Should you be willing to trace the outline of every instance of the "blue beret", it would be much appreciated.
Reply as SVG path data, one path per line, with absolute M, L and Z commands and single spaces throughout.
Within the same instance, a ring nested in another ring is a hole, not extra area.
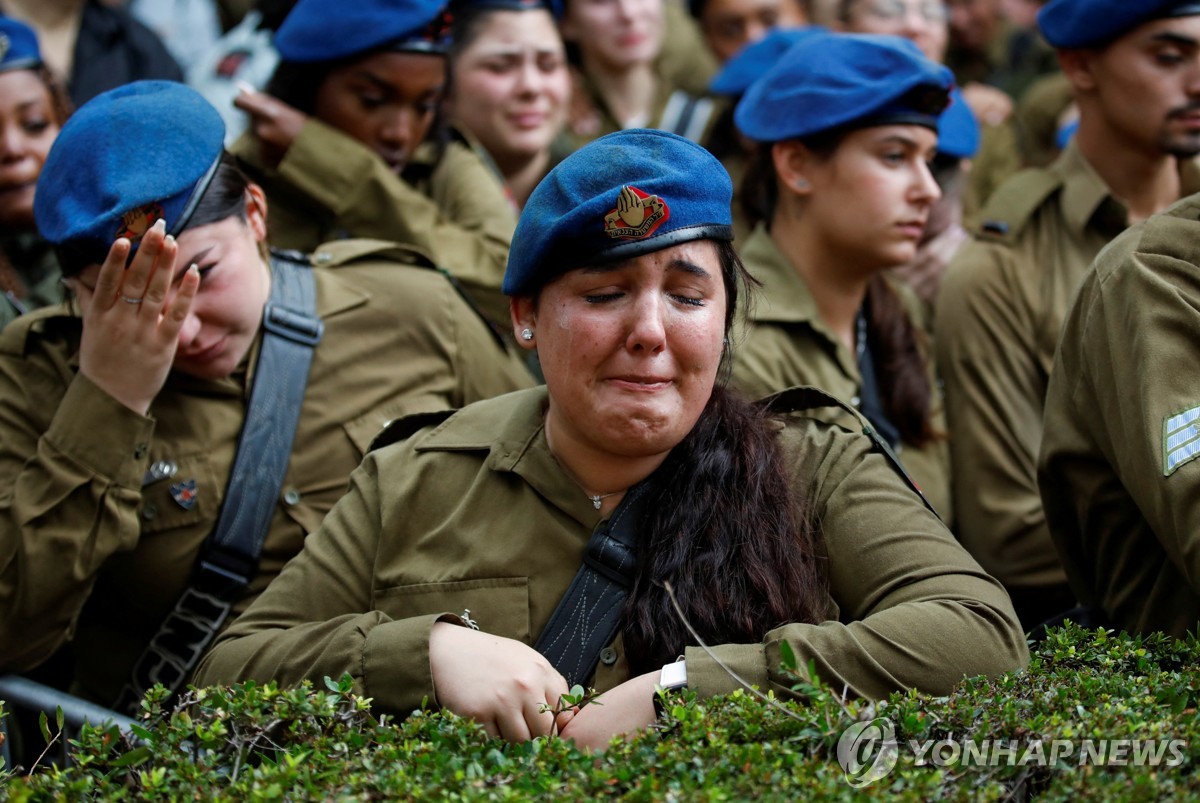
M 1200 15 L 1200 2 L 1179 0 L 1052 0 L 1038 12 L 1037 19 L 1043 36 L 1054 47 L 1063 49 L 1095 47 L 1106 44 L 1148 21 L 1169 17 Z
M 809 35 L 789 49 L 765 75 L 748 89 L 735 109 L 735 122 L 744 135 L 764 143 L 807 137 L 837 128 L 912 122 L 936 129 L 938 115 L 945 109 L 953 78 L 950 70 L 926 58 L 912 41 L 893 36 L 825 32 Z
M 713 79 L 709 88 L 715 94 L 739 96 L 747 90 L 752 83 L 763 75 L 792 46 L 813 33 L 824 32 L 824 28 L 817 26 L 801 27 L 777 27 L 772 29 L 761 38 L 746 45 L 727 61 Z
M 625 259 L 697 239 L 732 240 L 731 200 L 733 184 L 722 164 L 706 150 L 688 139 L 661 130 L 628 129 L 595 139 L 563 160 L 537 185 L 522 211 L 510 249 L 502 291 L 511 296 L 527 294 L 553 278 L 572 269 Z
M 974 157 L 978 150 L 980 142 L 980 128 L 973 112 L 967 104 L 960 91 L 956 88 L 950 92 L 951 102 L 938 118 L 938 134 L 937 153 L 960 159 Z
M 24 23 L 9 17 L 0 17 L 0 73 L 11 70 L 35 68 L 43 64 L 36 33 L 32 28 Z
M 199 93 L 183 84 L 165 81 L 137 81 L 102 93 L 80 107 L 64 124 L 47 157 L 35 192 L 34 213 L 40 234 L 53 244 L 67 243 L 98 255 L 100 261 L 117 236 L 129 237 L 135 244 L 158 217 L 165 219 L 169 233 L 177 234 L 184 228 L 215 171 L 223 148 L 224 124 L 220 115 Z
M 445 12 L 446 0 L 354 0 L 350 3 L 331 0 L 299 0 L 277 30 L 273 43 L 283 61 L 298 63 L 330 61 L 386 48 L 406 51 L 444 53 L 448 43 L 449 17 Z

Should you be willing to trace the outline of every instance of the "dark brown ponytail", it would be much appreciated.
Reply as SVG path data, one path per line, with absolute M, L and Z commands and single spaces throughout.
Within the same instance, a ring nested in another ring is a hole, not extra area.
M 916 326 L 901 299 L 883 274 L 879 272 L 868 283 L 866 299 L 868 344 L 874 361 L 876 378 L 886 416 L 897 429 L 903 442 L 912 446 L 921 447 L 938 437 L 930 422 L 933 392 L 924 333 Z

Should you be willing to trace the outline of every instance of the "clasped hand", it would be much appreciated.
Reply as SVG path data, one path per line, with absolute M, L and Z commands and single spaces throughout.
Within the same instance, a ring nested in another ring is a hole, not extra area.
M 556 732 L 583 748 L 603 749 L 613 737 L 654 723 L 653 696 L 658 672 L 638 676 L 603 694 L 598 700 L 582 708 L 553 713 L 568 688 L 566 680 L 536 651 L 521 642 L 444 622 L 435 623 L 429 641 L 431 670 L 438 701 L 443 708 L 481 723 L 489 735 L 517 743 Z

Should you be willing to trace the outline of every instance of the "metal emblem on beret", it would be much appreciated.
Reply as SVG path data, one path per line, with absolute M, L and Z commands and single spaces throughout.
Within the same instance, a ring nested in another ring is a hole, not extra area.
M 138 242 L 155 222 L 164 216 L 163 206 L 157 203 L 152 203 L 127 211 L 122 217 L 122 223 L 116 234 L 116 238 L 125 237 L 133 243 Z
M 0 61 L 3 61 L 7 55 L 11 45 L 11 41 L 7 34 L 0 34 Z
M 605 216 L 605 231 L 611 238 L 639 239 L 651 235 L 670 215 L 669 206 L 657 195 L 649 195 L 633 186 L 627 185 L 620 190 L 617 201 L 617 206 Z
M 197 491 L 196 479 L 195 478 L 171 484 L 169 487 L 169 492 L 176 503 L 185 510 L 190 510 L 196 505 Z

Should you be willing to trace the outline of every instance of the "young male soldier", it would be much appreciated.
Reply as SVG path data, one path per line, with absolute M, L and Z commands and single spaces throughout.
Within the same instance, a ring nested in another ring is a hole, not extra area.
M 1132 633 L 1163 631 L 1179 637 L 1200 625 L 1200 464 L 1200 306 L 1200 198 L 1199 194 L 1123 234 L 1103 252 L 1085 278 L 1065 324 L 1048 388 L 1039 475 L 1047 523 L 1073 590 L 1082 602 L 1100 608 L 1106 621 Z
M 938 365 L 945 383 L 960 538 L 986 569 L 1007 585 L 1026 628 L 1072 605 L 1074 598 L 1050 540 L 1036 481 L 1036 459 L 1042 432 L 1042 411 L 1055 345 L 1071 298 L 1095 254 L 1129 224 L 1145 218 L 1200 187 L 1200 171 L 1191 159 L 1200 149 L 1200 3 L 1175 0 L 1052 0 L 1038 15 L 1043 35 L 1057 48 L 1062 69 L 1071 82 L 1080 111 L 1080 125 L 1074 141 L 1050 167 L 1022 172 L 1001 186 L 985 208 L 977 238 L 959 252 L 943 283 L 935 321 Z

